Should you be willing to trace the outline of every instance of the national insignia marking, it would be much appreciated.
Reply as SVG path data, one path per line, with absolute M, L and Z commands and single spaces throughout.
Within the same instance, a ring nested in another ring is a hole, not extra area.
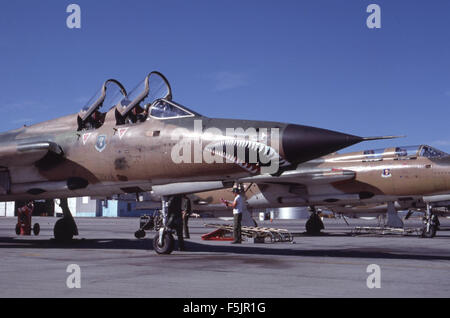
M 102 152 L 106 147 L 106 135 L 99 135 L 96 142 L 95 147 L 97 151 Z

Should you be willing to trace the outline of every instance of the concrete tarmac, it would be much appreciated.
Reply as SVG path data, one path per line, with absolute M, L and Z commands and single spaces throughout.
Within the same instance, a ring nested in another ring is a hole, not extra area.
M 0 297 L 221 297 L 245 298 L 266 297 L 450 297 L 450 231 L 439 231 L 436 238 L 425 239 L 414 236 L 389 235 L 385 236 L 371 235 L 349 236 L 351 226 L 376 226 L 376 221 L 350 220 L 350 228 L 341 220 L 325 219 L 325 235 L 315 237 L 299 235 L 293 243 L 255 244 L 247 240 L 241 245 L 232 245 L 228 242 L 202 241 L 200 236 L 212 230 L 204 227 L 204 223 L 225 223 L 217 219 L 190 219 L 191 239 L 186 242 L 187 252 L 176 251 L 170 255 L 157 255 L 152 249 L 152 238 L 155 232 L 149 232 L 145 239 L 140 240 L 133 238 L 139 222 L 138 218 L 81 218 L 76 220 L 80 234 L 71 244 L 59 245 L 53 239 L 53 225 L 57 219 L 49 217 L 33 218 L 33 222 L 39 222 L 42 230 L 39 236 L 17 237 L 14 230 L 16 219 L 0 217 Z M 303 232 L 305 220 L 260 222 L 260 226 L 287 228 L 294 232 Z M 70 264 L 77 264 L 81 270 L 80 280 L 81 288 L 68 288 L 66 282 L 71 273 L 66 271 Z M 371 263 L 380 266 L 380 288 L 367 288 L 367 280 L 370 274 L 366 270 Z M 406 226 L 420 226 L 419 220 L 409 220 Z M 450 220 L 441 218 L 442 226 L 450 226 Z

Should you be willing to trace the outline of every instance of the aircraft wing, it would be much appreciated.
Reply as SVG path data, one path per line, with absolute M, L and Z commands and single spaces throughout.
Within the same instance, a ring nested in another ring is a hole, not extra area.
M 356 174 L 354 171 L 337 169 L 324 169 L 320 170 L 306 170 L 304 171 L 300 170 L 286 171 L 279 176 L 265 175 L 261 175 L 239 179 L 239 182 L 246 183 L 253 183 L 260 184 L 264 183 L 269 184 L 300 184 L 304 185 L 323 184 L 327 184 L 342 181 L 350 180 L 355 178 Z
M 10 142 L 0 143 L 0 166 L 4 167 L 17 166 L 24 166 L 36 163 L 38 161 L 46 156 L 47 154 L 52 153 L 58 156 L 63 156 L 63 151 L 60 146 L 55 143 L 50 141 L 30 142 L 26 142 L 22 143 L 16 141 Z

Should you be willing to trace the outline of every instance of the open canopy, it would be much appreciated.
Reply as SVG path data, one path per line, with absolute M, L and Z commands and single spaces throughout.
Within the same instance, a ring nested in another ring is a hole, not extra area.
M 105 81 L 100 90 L 96 92 L 78 114 L 81 120 L 84 121 L 95 111 L 99 110 L 103 105 L 105 109 L 110 108 L 116 105 L 119 101 L 124 99 L 127 94 L 125 89 L 121 83 L 114 79 L 110 79 Z
M 139 105 L 143 108 L 147 108 L 157 100 L 159 99 L 172 100 L 172 93 L 170 85 L 166 78 L 160 72 L 153 71 L 141 82 L 126 96 L 117 104 L 117 111 L 123 116 L 136 106 Z

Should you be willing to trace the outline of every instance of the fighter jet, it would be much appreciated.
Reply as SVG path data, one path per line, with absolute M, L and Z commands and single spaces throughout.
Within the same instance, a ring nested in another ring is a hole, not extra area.
M 403 223 L 397 214 L 397 209 L 424 208 L 426 212 L 426 220 L 423 232 L 424 237 L 433 237 L 436 230 L 438 207 L 450 206 L 450 156 L 444 152 L 426 145 L 420 146 L 398 147 L 341 154 L 334 154 L 300 164 L 296 168 L 284 171 L 279 176 L 259 175 L 239 179 L 246 189 L 246 195 L 249 208 L 257 209 L 282 207 L 305 206 L 312 207 L 313 212 L 307 227 L 308 232 L 319 232 L 323 225 L 315 212 L 315 207 L 328 207 L 336 211 L 345 207 L 356 209 L 365 206 L 364 213 L 370 208 L 380 213 L 380 204 L 385 204 L 388 215 L 388 227 L 402 227 Z M 191 196 L 196 210 L 207 210 L 224 209 L 221 199 L 233 199 L 229 189 L 219 190 L 195 194 Z
M 51 120 L 0 134 L 0 201 L 21 201 L 60 198 L 64 217 L 56 222 L 54 230 L 56 240 L 68 240 L 79 233 L 68 207 L 66 198 L 84 196 L 107 197 L 116 194 L 133 193 L 137 194 L 160 189 L 164 220 L 166 220 L 166 202 L 171 195 L 191 191 L 202 191 L 220 188 L 239 179 L 265 173 L 276 175 L 288 168 L 363 141 L 390 137 L 373 137 L 365 138 L 338 132 L 307 126 L 264 121 L 208 118 L 174 101 L 171 86 L 163 74 L 155 71 L 150 73 L 129 94 L 118 80 L 107 80 L 97 92 L 78 113 Z M 165 233 L 158 236 L 160 246 L 164 245 Z M 168 247 L 173 239 L 167 234 Z

